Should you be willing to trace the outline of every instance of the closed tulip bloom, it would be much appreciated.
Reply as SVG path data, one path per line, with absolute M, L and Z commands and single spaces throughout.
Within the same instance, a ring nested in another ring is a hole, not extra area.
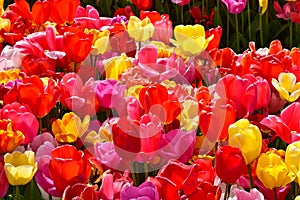
M 247 3 L 247 0 L 222 0 L 222 1 L 225 5 L 229 13 L 234 14 L 238 14 L 242 12 L 245 8 Z
M 62 119 L 58 119 L 53 122 L 52 126 L 52 130 L 57 141 L 65 143 L 71 143 L 76 141 L 78 137 L 82 136 L 86 131 L 88 128 L 90 120 L 90 117 L 87 115 L 81 122 L 81 120 L 75 113 L 71 112 L 65 114 Z
M 264 14 L 267 9 L 268 5 L 268 0 L 259 0 L 259 5 L 261 9 L 261 14 Z
M 272 79 L 272 84 L 279 93 L 281 99 L 285 100 L 289 102 L 293 102 L 295 101 L 299 98 L 300 94 L 300 82 L 297 82 L 296 84 L 297 78 L 294 73 L 280 73 L 277 80 L 273 78 Z
M 240 148 L 247 165 L 250 163 L 259 156 L 262 148 L 262 136 L 260 131 L 258 127 L 250 123 L 248 119 L 241 119 L 236 122 L 235 123 L 230 125 L 228 129 L 228 143 L 230 146 L 234 146 Z
M 24 185 L 30 182 L 35 174 L 37 170 L 38 166 L 36 161 L 35 163 L 35 156 L 33 151 L 25 151 L 24 153 L 18 152 L 20 151 L 16 151 L 12 153 L 7 153 L 4 157 L 4 168 L 8 181 L 11 185 Z
M 191 56 L 200 54 L 203 50 L 205 50 L 208 45 L 210 40 L 212 40 L 213 36 L 213 35 L 206 39 L 205 36 L 205 30 L 203 26 L 198 24 L 194 25 L 185 25 L 187 26 L 182 25 L 178 25 L 174 28 L 174 32 L 175 40 L 172 40 L 172 43 L 179 48 L 179 49 L 183 54 L 187 56 Z
M 11 120 L 0 120 L 0 154 L 11 152 L 17 147 L 24 141 L 25 137 L 22 132 L 18 131 L 13 131 L 12 124 Z
M 152 37 L 154 30 L 154 25 L 153 25 L 148 17 L 142 20 L 135 16 L 131 16 L 128 22 L 128 27 L 127 25 L 129 36 L 132 38 L 137 42 L 144 42 L 148 40 Z
M 126 54 L 122 53 L 121 56 L 111 58 L 106 62 L 104 64 L 106 79 L 112 79 L 119 80 L 119 79 L 123 72 L 132 67 L 132 63 L 130 59 L 130 58 L 127 57 Z
M 243 173 L 246 166 L 245 163 L 243 156 L 239 148 L 230 146 L 225 146 L 221 147 L 217 150 L 215 160 L 216 158 L 216 172 L 218 176 L 221 180 L 227 184 L 233 184 Z
M 267 189 L 272 189 L 280 187 L 284 187 L 288 184 L 293 181 L 295 177 L 292 171 L 290 171 L 282 159 L 279 155 L 271 151 L 266 152 L 268 153 L 264 153 L 259 157 L 257 165 L 256 172 L 258 178 L 264 185 Z
M 299 159 L 300 155 L 300 141 L 296 141 L 288 145 L 286 151 L 285 158 L 285 162 L 287 166 L 296 176 L 295 180 L 299 185 L 300 175 L 300 163 Z

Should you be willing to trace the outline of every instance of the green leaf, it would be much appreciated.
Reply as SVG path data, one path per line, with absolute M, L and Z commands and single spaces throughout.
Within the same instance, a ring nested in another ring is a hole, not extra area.
M 26 199 L 27 200 L 38 200 L 42 199 L 40 190 L 39 189 L 35 180 L 33 178 L 27 185 L 26 183 L 24 195 L 24 200 Z

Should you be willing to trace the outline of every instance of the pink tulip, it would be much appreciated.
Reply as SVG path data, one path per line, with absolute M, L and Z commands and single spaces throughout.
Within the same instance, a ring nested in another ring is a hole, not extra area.
M 222 1 L 225 5 L 229 13 L 234 14 L 238 14 L 242 12 L 245 8 L 247 3 L 247 0 L 222 0 Z
M 152 37 L 151 40 L 158 41 L 162 42 L 166 44 L 170 44 L 170 38 L 172 38 L 173 34 L 173 32 L 172 21 L 167 18 L 163 17 L 162 18 L 162 19 L 158 21 L 157 20 L 154 24 L 155 29 Z
M 18 130 L 22 132 L 24 134 L 25 138 L 23 144 L 27 144 L 31 142 L 37 134 L 38 133 L 39 125 L 37 118 L 32 114 L 29 108 L 17 102 L 13 102 L 15 103 L 5 105 L 1 110 L 0 108 L 0 119 L 11 119 L 12 121 L 12 126 L 15 131 Z
M 250 190 L 250 192 L 248 192 L 244 190 L 241 190 L 236 188 L 235 187 L 234 192 L 237 197 L 237 199 L 244 200 L 242 199 L 253 200 L 264 200 L 264 197 L 262 193 L 260 192 L 255 188 Z
M 190 2 L 190 0 L 171 0 L 172 2 L 173 3 L 174 3 L 180 6 L 188 5 Z
M 112 97 L 115 87 L 120 84 L 115 80 L 101 80 L 96 84 L 95 89 L 95 94 L 97 99 L 98 99 L 100 106 L 102 106 L 104 108 L 112 108 Z

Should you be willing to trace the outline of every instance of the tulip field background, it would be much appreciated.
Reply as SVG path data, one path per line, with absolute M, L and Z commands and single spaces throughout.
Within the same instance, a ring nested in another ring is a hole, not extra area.
M 57 0 L 0 0 L 0 200 L 34 200 L 38 199 L 91 200 L 135 199 L 142 200 L 191 200 L 195 199 L 216 200 L 220 199 L 243 200 L 300 200 L 300 156 L 300 1 L 229 0 Z

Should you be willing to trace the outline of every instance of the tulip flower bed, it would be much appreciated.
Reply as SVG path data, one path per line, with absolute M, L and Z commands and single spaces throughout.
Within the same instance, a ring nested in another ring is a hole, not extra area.
M 0 64 L 0 199 L 10 200 L 49 199 L 120 200 L 135 199 L 165 200 L 186 199 L 277 199 L 300 199 L 299 183 L 300 173 L 300 47 L 285 48 L 280 39 L 274 39 L 265 47 L 258 48 L 254 40 L 250 40 L 246 49 L 239 49 L 240 34 L 237 30 L 236 52 L 229 46 L 223 47 L 223 26 L 213 26 L 213 17 L 206 17 L 205 26 L 198 24 L 204 20 L 197 17 L 200 8 L 193 7 L 189 12 L 197 24 L 182 24 L 170 19 L 170 15 L 153 11 L 140 11 L 137 17 L 129 6 L 116 9 L 113 17 L 100 16 L 98 10 L 91 5 L 83 6 L 79 0 L 43 0 L 29 3 L 25 0 L 16 0 L 4 10 L 0 0 L 0 36 L 1 47 Z M 221 0 L 231 14 L 237 14 L 246 8 L 246 1 L 238 5 L 233 2 Z M 152 6 L 152 1 L 132 1 L 138 10 L 148 10 L 153 6 L 160 11 L 158 3 Z M 178 15 L 183 7 L 189 5 L 190 1 L 172 1 Z M 287 17 L 279 4 L 274 4 L 279 18 Z M 260 13 L 265 12 L 265 1 L 259 1 Z M 291 14 L 291 18 L 297 23 L 297 16 Z M 293 12 L 298 11 L 295 5 Z M 180 18 L 184 23 L 184 15 Z

